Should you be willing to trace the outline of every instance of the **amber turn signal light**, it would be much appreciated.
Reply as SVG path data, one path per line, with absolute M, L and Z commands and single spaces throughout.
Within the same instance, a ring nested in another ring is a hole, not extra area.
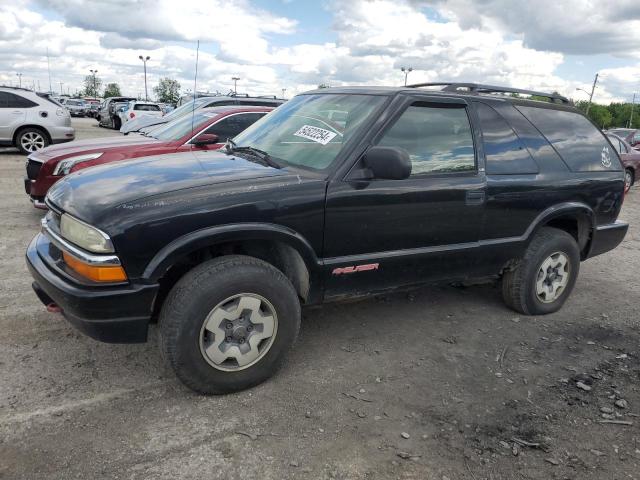
M 127 277 L 124 269 L 120 266 L 99 266 L 87 264 L 78 259 L 67 252 L 63 252 L 63 258 L 65 263 L 73 270 L 80 275 L 95 282 L 119 282 L 126 281 Z

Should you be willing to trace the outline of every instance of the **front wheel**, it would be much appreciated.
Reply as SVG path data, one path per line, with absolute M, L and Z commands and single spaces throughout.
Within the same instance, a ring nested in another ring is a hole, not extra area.
M 578 275 L 580 264 L 580 253 L 579 248 L 574 238 L 566 232 L 555 228 L 545 227 L 539 231 L 531 242 L 523 258 L 518 261 L 516 267 L 504 273 L 502 280 L 502 290 L 505 303 L 514 310 L 527 315 L 538 315 L 552 313 L 560 309 L 570 294 L 574 286 Z
M 189 388 L 203 394 L 221 394 L 245 389 L 263 382 L 275 373 L 284 360 L 287 352 L 296 339 L 300 324 L 300 304 L 295 290 L 290 281 L 278 270 L 266 262 L 250 257 L 235 255 L 217 258 L 204 263 L 190 271 L 173 287 L 164 304 L 160 316 L 160 342 L 163 355 L 178 377 Z

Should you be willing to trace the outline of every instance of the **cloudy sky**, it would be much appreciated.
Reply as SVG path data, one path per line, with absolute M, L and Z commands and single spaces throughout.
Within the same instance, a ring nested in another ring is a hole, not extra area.
M 404 79 L 400 66 L 412 66 L 409 82 L 460 80 L 559 91 L 578 100 L 588 96 L 575 88 L 589 89 L 595 73 L 599 72 L 602 80 L 594 98 L 598 102 L 630 100 L 633 92 L 640 92 L 640 0 L 475 0 L 397 0 L 391 1 L 331 0 L 0 0 L 0 83 L 17 84 L 20 71 L 23 83 L 49 89 L 46 52 L 49 48 L 52 89 L 75 92 L 91 69 L 96 69 L 103 82 L 119 82 L 124 94 L 137 95 L 145 92 L 140 54 L 151 56 L 147 66 L 149 89 L 164 75 L 179 80 L 184 90 L 193 88 L 196 40 L 200 40 L 198 90 L 227 92 L 233 85 L 231 76 L 239 76 L 238 91 L 254 94 L 280 94 L 285 87 L 287 97 L 326 82 L 332 86 L 363 84 L 401 85 Z

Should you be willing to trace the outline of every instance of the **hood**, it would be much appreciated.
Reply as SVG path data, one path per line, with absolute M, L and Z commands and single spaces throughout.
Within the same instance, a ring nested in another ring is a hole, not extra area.
M 159 140 L 153 138 L 140 135 L 125 136 L 98 138 L 83 140 L 76 140 L 71 142 L 53 145 L 41 150 L 34 154 L 30 155 L 30 159 L 43 162 L 55 157 L 62 156 L 68 156 L 72 154 L 83 154 L 92 151 L 99 150 L 101 151 L 116 148 L 140 145 L 146 145 L 159 142 Z
M 122 133 L 126 133 L 138 131 L 140 129 L 149 126 L 162 124 L 167 123 L 165 116 L 151 115 L 146 115 L 146 114 L 138 117 L 123 124 L 119 131 Z
M 185 189 L 240 180 L 250 180 L 268 177 L 286 176 L 290 174 L 286 169 L 278 169 L 264 166 L 236 156 L 230 156 L 217 152 L 183 152 L 108 164 L 79 171 L 68 176 L 59 181 L 49 190 L 48 197 L 55 205 L 85 221 L 90 223 L 100 216 L 101 212 L 120 205 L 147 197 Z

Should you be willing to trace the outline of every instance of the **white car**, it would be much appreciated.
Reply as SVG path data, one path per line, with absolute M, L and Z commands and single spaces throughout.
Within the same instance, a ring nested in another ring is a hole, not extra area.
M 118 113 L 122 125 L 131 120 L 142 117 L 162 117 L 164 113 L 159 105 L 155 103 L 139 101 L 131 101 L 126 106 L 121 108 Z
M 70 114 L 66 109 L 47 94 L 39 93 L 23 88 L 1 86 L 0 91 L 0 146 L 15 146 L 23 153 L 28 154 L 44 148 L 50 144 L 70 141 L 75 138 L 75 131 L 71 124 Z

